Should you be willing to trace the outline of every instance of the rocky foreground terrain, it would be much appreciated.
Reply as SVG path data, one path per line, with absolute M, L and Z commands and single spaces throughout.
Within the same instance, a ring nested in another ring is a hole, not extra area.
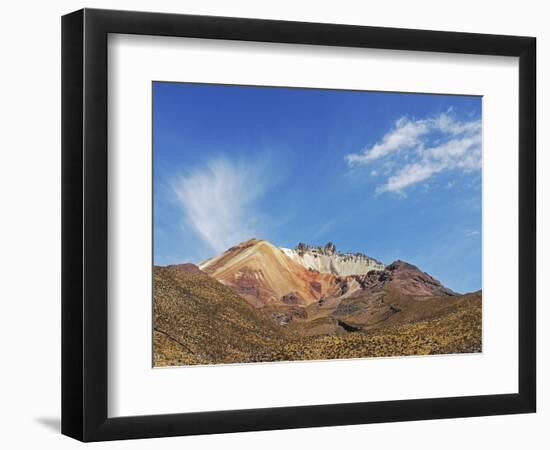
M 363 254 L 342 254 L 330 243 L 323 248 L 300 245 L 293 250 L 298 257 L 265 241 L 253 239 L 242 243 L 199 265 L 186 264 L 154 268 L 154 365 L 159 366 L 346 358 L 481 352 L 481 292 L 459 295 L 413 265 L 399 260 L 386 266 Z M 319 264 L 313 263 L 317 258 L 323 258 Z M 347 270 L 355 266 L 354 274 Z

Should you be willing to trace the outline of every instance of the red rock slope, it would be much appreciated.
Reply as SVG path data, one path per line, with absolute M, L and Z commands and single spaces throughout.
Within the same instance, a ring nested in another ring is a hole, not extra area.
M 307 305 L 316 302 L 323 296 L 337 297 L 341 295 L 344 283 L 342 278 L 329 273 L 321 273 L 307 269 L 287 256 L 281 249 L 264 240 L 251 239 L 229 249 L 220 255 L 205 261 L 199 265 L 200 269 L 235 291 L 256 307 L 261 307 L 270 304 L 284 304 Z

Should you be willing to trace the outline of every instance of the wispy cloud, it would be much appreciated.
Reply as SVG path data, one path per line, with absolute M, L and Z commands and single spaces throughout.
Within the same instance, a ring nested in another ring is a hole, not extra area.
M 237 162 L 222 158 L 210 160 L 206 165 L 178 178 L 173 184 L 173 190 L 182 208 L 186 221 L 209 247 L 216 252 L 220 252 L 239 242 L 255 236 L 258 232 L 258 226 L 256 206 L 258 200 L 267 188 L 265 168 L 261 163 L 247 162 Z
M 464 172 L 471 172 L 481 168 L 481 120 L 460 121 L 452 116 L 452 109 L 439 115 L 415 120 L 403 117 L 396 121 L 391 130 L 383 136 L 380 141 L 358 153 L 345 156 L 349 166 L 373 164 L 380 161 L 385 169 L 385 182 L 377 187 L 376 192 L 398 192 L 403 193 L 405 189 L 417 183 L 424 181 L 441 172 L 454 169 Z M 372 168 L 371 174 L 378 174 L 377 168 Z
M 310 242 L 313 242 L 327 234 L 330 231 L 337 225 L 337 220 L 333 219 L 320 225 L 316 225 L 315 230 L 308 238 Z

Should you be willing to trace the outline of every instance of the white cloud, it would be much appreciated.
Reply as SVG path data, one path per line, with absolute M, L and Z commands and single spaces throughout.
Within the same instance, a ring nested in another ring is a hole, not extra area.
M 420 121 L 412 122 L 405 118 L 401 118 L 396 122 L 393 130 L 385 135 L 380 142 L 364 150 L 358 154 L 351 154 L 346 156 L 347 161 L 351 165 L 358 163 L 365 163 L 382 157 L 396 151 L 413 148 L 417 146 L 421 137 L 430 131 L 427 121 Z
M 397 174 L 390 177 L 385 184 L 377 188 L 377 193 L 388 191 L 401 191 L 406 187 L 411 185 L 428 179 L 434 174 L 441 170 L 440 166 L 428 164 L 414 163 L 405 166 L 397 172 Z
M 385 172 L 387 178 L 384 184 L 380 185 L 376 188 L 377 193 L 388 192 L 401 192 L 408 187 L 425 180 L 440 172 L 455 169 L 465 172 L 471 172 L 481 168 L 481 120 L 461 121 L 454 118 L 451 110 L 437 116 L 416 120 L 411 120 L 404 117 L 397 120 L 392 129 L 380 141 L 358 153 L 347 155 L 346 160 L 350 166 L 372 164 L 378 160 L 382 161 L 382 166 L 390 169 Z M 377 171 L 372 168 L 371 173 Z
M 260 164 L 237 162 L 233 162 L 226 159 L 214 159 L 204 166 L 178 178 L 172 185 L 174 191 L 184 213 L 186 221 L 209 247 L 216 252 L 220 252 L 242 241 L 255 236 L 257 232 L 257 212 L 254 205 L 266 188 L 266 179 L 264 167 Z

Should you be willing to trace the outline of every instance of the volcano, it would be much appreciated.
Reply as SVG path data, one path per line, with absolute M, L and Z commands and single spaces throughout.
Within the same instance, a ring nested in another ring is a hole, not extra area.
M 261 307 L 267 304 L 292 304 L 306 306 L 317 301 L 324 296 L 336 297 L 341 296 L 344 285 L 343 280 L 331 273 L 323 273 L 304 266 L 287 255 L 283 250 L 264 240 L 251 239 L 229 249 L 220 255 L 205 261 L 198 265 L 200 269 L 236 292 L 256 307 Z
M 197 265 L 186 263 L 154 268 L 154 333 L 153 340 L 155 365 L 186 365 L 309 359 L 319 359 L 480 352 L 481 348 L 481 291 L 462 295 L 453 291 L 415 265 L 399 260 L 387 265 L 363 253 L 341 253 L 331 241 L 322 247 L 313 247 L 302 243 L 291 249 L 278 247 L 265 240 L 249 239 Z
M 201 270 L 232 289 L 256 307 L 280 304 L 307 306 L 319 302 L 335 305 L 344 298 L 354 297 L 367 293 L 375 293 L 387 287 L 408 295 L 421 296 L 456 295 L 453 291 L 445 287 L 437 280 L 413 265 L 402 261 L 396 261 L 387 266 L 375 259 L 361 253 L 342 253 L 337 251 L 335 245 L 329 242 L 323 247 L 311 247 L 300 243 L 294 249 L 280 248 L 265 240 L 251 239 L 234 246 L 222 253 L 199 264 Z

